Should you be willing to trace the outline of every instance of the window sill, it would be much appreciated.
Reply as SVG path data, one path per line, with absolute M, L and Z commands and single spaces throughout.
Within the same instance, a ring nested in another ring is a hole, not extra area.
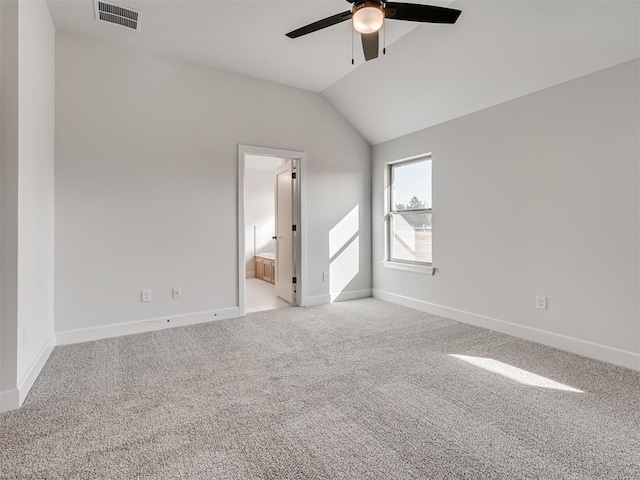
M 420 265 L 407 264 L 398 262 L 387 261 L 383 261 L 382 263 L 384 267 L 394 269 L 413 272 L 422 274 L 427 275 L 434 275 L 436 269 L 432 266 Z

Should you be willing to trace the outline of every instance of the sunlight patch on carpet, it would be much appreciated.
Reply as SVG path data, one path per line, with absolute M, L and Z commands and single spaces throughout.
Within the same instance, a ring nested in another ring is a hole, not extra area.
M 449 354 L 453 357 L 490 372 L 498 374 L 522 384 L 535 387 L 559 390 L 576 393 L 585 393 L 582 391 L 547 378 L 490 358 L 467 356 L 463 355 Z

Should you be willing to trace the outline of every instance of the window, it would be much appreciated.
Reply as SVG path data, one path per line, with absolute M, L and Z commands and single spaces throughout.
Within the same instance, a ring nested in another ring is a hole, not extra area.
M 432 267 L 432 157 L 428 155 L 388 164 L 387 180 L 388 190 L 387 235 L 387 263 L 397 265 Z

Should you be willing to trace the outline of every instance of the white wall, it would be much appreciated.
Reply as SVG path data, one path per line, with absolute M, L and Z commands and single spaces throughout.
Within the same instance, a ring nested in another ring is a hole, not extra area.
M 1 1 L 2 40 L 2 67 L 1 90 L 2 112 L 1 187 L 2 195 L 1 244 L 2 316 L 0 324 L 1 344 L 0 411 L 18 407 L 24 400 L 53 348 L 53 295 L 54 183 L 55 31 L 46 2 L 42 0 Z
M 374 291 L 375 295 L 461 320 L 471 322 L 632 367 L 640 369 L 639 272 L 639 113 L 640 63 L 635 60 L 373 147 L 373 249 Z M 437 270 L 434 277 L 383 268 L 383 175 L 385 162 L 428 152 L 433 152 L 434 264 Z M 548 295 L 548 311 L 535 310 L 535 295 Z
M 49 341 L 53 342 L 54 258 L 54 161 L 55 119 L 55 30 L 46 2 L 42 0 L 20 1 L 19 22 L 19 149 L 20 155 L 18 192 L 19 196 L 18 225 L 19 246 L 18 253 L 18 377 L 20 383 Z
M 274 171 L 257 169 L 245 169 L 245 176 L 245 268 L 250 277 L 255 276 L 254 253 L 254 226 L 270 226 L 273 230 L 275 227 L 275 200 L 274 196 L 275 180 L 275 175 Z
M 244 144 L 303 151 L 307 156 L 308 245 L 310 255 L 306 279 L 308 296 L 324 298 L 331 286 L 321 281 L 321 273 L 329 267 L 329 231 L 349 212 L 358 205 L 360 238 L 355 276 L 344 289 L 359 290 L 371 288 L 370 239 L 370 146 L 320 95 L 112 45 L 59 31 L 57 39 L 55 310 L 56 332 L 238 306 L 237 275 L 237 145 Z M 153 302 L 141 304 L 138 293 L 145 287 L 153 290 Z M 171 300 L 170 291 L 174 285 L 182 288 L 183 300 Z

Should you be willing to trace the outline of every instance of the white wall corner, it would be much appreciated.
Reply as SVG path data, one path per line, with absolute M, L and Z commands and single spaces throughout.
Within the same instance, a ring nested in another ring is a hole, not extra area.
M 18 384 L 19 398 L 19 406 L 21 406 L 32 388 L 56 345 L 56 338 L 55 334 L 51 334 L 51 335 L 31 365 L 23 378 Z
M 162 317 L 144 320 L 120 323 L 95 327 L 71 330 L 57 332 L 56 337 L 56 341 L 57 345 L 64 345 L 80 343 L 122 336 L 149 332 L 190 325 L 206 323 L 225 319 L 238 318 L 239 314 L 238 307 L 227 308 L 186 314 Z
M 495 331 L 515 337 L 573 353 L 620 366 L 640 371 L 640 354 L 619 349 L 579 339 L 505 321 L 435 304 L 377 289 L 373 289 L 373 297 L 392 303 L 400 305 L 427 313 L 447 318 L 463 323 Z

